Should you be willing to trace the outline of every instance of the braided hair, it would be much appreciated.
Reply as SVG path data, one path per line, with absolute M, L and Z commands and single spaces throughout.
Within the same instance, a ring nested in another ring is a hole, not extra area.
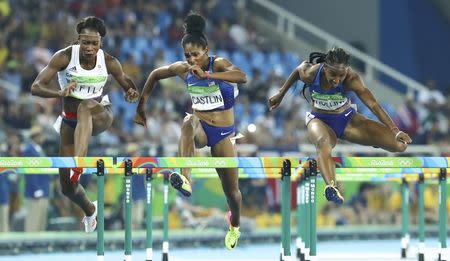
M 193 13 L 191 13 L 186 17 L 184 27 L 185 31 L 181 43 L 183 47 L 190 43 L 194 45 L 200 46 L 204 48 L 208 47 L 208 42 L 206 37 L 204 34 L 204 30 L 206 26 L 206 23 L 204 18 L 200 15 Z
M 327 53 L 315 52 L 310 53 L 309 58 L 309 62 L 313 64 L 321 63 L 330 64 L 328 65 L 341 64 L 347 66 L 350 64 L 350 55 L 343 49 L 338 47 L 334 47 L 334 48 L 328 51 Z M 309 102 L 305 94 L 305 89 L 310 86 L 306 85 L 305 83 L 302 89 L 302 93 L 305 99 Z
M 324 63 L 332 65 L 335 64 L 342 64 L 348 67 L 350 59 L 350 56 L 345 50 L 341 48 L 336 47 L 326 52 L 328 53 L 314 52 L 310 53 L 309 58 L 309 62 L 315 64 L 320 63 Z

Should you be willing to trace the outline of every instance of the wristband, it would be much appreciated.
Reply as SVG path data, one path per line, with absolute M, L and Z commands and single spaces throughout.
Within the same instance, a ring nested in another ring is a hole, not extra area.
M 209 71 L 205 71 L 204 74 L 205 74 L 205 78 L 210 79 L 210 75 Z

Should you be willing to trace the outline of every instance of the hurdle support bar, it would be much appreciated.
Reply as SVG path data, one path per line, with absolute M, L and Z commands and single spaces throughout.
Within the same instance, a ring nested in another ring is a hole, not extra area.
M 169 223 L 168 225 L 169 219 L 169 174 L 165 174 L 164 176 L 163 187 L 163 233 L 162 254 L 162 260 L 164 261 L 168 261 L 169 259 L 169 240 L 168 236 L 169 230 Z
M 402 228 L 401 249 L 401 258 L 403 259 L 407 257 L 407 253 L 409 246 L 410 237 L 409 232 L 409 190 L 408 183 L 406 179 L 407 178 L 402 178 L 401 190 L 402 206 Z
M 450 257 L 447 254 L 449 250 L 447 248 L 447 228 L 446 226 L 447 218 L 447 168 L 441 168 L 439 176 L 439 254 L 438 259 L 439 261 L 444 260 L 448 261 Z
M 425 260 L 424 256 L 425 252 L 425 217 L 424 196 L 424 176 L 422 172 L 420 175 L 419 173 L 419 181 L 418 185 L 419 191 L 419 221 L 418 219 L 419 225 L 419 234 L 418 253 L 418 259 L 419 261 L 423 261 Z
M 132 259 L 132 215 L 132 173 L 133 175 L 132 168 L 132 161 L 128 159 L 125 162 L 125 172 L 124 170 L 125 178 L 124 176 L 125 184 L 125 195 L 124 199 L 125 203 L 125 219 L 124 223 L 125 231 L 125 252 L 124 261 L 131 261 Z
M 310 216 L 310 210 L 311 206 L 310 201 L 311 203 L 310 196 L 310 173 L 311 169 L 308 167 L 305 171 L 305 180 L 304 178 L 305 185 L 304 183 L 305 193 L 304 195 L 305 197 L 304 220 L 305 224 L 304 229 L 305 227 L 305 236 L 304 240 L 305 244 L 304 253 L 304 260 L 306 261 L 310 261 L 310 257 L 311 235 L 311 229 L 310 225 L 311 221 L 311 218 L 316 218 Z
M 281 204 L 282 220 L 282 249 L 281 260 L 286 261 L 291 260 L 291 252 L 290 248 L 291 236 L 290 230 L 291 224 L 290 215 L 291 217 L 291 164 L 290 160 L 285 159 L 283 162 L 281 182 L 282 182 L 282 200 Z
M 316 182 L 318 170 L 317 169 L 317 162 L 314 158 L 309 160 L 309 164 L 310 172 L 309 170 L 310 180 L 310 212 L 309 214 L 311 218 L 309 223 L 311 236 L 310 234 L 310 260 L 314 260 L 316 256 L 316 244 L 317 240 L 316 223 Z
M 304 249 L 305 245 L 304 240 L 304 214 L 303 216 L 304 210 L 303 211 L 305 202 L 304 195 L 304 184 L 303 186 L 304 180 L 304 174 L 301 174 L 300 178 L 298 179 L 297 186 L 297 199 L 296 222 L 296 230 L 297 234 L 296 243 L 296 256 L 297 260 L 304 261 Z
M 96 173 L 97 177 L 97 231 L 97 261 L 104 261 L 104 182 L 105 166 L 104 161 L 100 159 L 97 162 L 97 169 Z
M 152 226 L 152 188 L 153 172 L 153 168 L 146 168 L 146 261 L 152 261 L 153 257 L 153 251 Z

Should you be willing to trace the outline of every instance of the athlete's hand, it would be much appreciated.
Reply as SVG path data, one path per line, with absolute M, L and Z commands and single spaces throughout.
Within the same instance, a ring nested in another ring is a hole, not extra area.
M 207 73 L 201 69 L 201 67 L 197 65 L 194 65 L 189 67 L 189 71 L 195 76 L 198 78 L 203 79 L 207 78 Z
M 77 83 L 76 81 L 72 81 L 66 85 L 63 89 L 59 91 L 59 96 L 62 97 L 66 97 L 70 96 L 75 89 L 77 85 Z
M 136 90 L 132 88 L 131 88 L 127 90 L 124 97 L 126 101 L 130 103 L 134 103 L 138 101 L 139 97 L 139 92 Z
M 406 144 L 410 144 L 412 141 L 412 140 L 407 133 L 403 132 L 404 131 L 399 131 L 396 135 L 396 137 L 395 135 L 397 141 L 402 142 Z
M 134 118 L 134 122 L 145 127 L 147 127 L 147 121 L 146 117 L 145 112 L 142 108 L 138 107 L 136 111 L 135 117 Z
M 269 105 L 269 109 L 270 111 L 276 108 L 280 105 L 282 100 L 284 96 L 281 92 L 279 92 L 277 93 L 271 97 L 270 97 L 268 101 Z

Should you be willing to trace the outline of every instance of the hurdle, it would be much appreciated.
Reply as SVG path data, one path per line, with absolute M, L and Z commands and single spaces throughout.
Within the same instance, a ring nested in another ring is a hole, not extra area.
M 298 158 L 288 157 L 222 157 L 218 158 L 208 157 L 137 157 L 133 158 L 121 157 L 116 157 L 115 171 L 121 168 L 136 169 L 138 174 L 147 173 L 147 209 L 150 209 L 151 195 L 148 188 L 151 187 L 151 181 L 157 176 L 162 175 L 164 179 L 163 235 L 163 242 L 162 247 L 163 257 L 163 261 L 168 261 L 169 257 L 168 198 L 169 183 L 168 178 L 168 172 L 182 168 L 192 168 L 192 178 L 212 178 L 217 177 L 214 168 L 238 168 L 238 172 L 241 178 L 282 178 L 282 194 L 283 198 L 282 202 L 290 202 L 290 196 L 291 170 L 295 168 L 301 168 L 302 166 Z M 291 261 L 290 242 L 290 214 L 290 204 L 286 204 L 282 203 L 282 219 L 280 260 L 287 261 Z M 146 226 L 147 230 L 146 243 L 146 261 L 153 260 L 153 255 L 151 233 L 151 212 L 147 212 L 147 222 Z M 126 261 L 131 260 L 131 244 L 125 244 Z M 125 221 L 125 228 L 131 230 L 131 215 L 126 214 Z M 128 195 L 131 197 L 131 190 Z M 130 187 L 132 186 L 130 179 Z M 130 231 L 124 233 L 132 233 Z M 242 171 L 244 169 L 249 171 Z
M 425 260 L 425 224 L 424 195 L 423 195 L 425 183 L 435 184 L 438 180 L 439 196 L 439 231 L 438 260 L 449 260 L 449 252 L 446 241 L 447 236 L 446 223 L 447 215 L 446 211 L 447 193 L 447 175 L 450 159 L 445 157 L 381 157 L 377 158 L 361 157 L 341 157 L 335 158 L 337 178 L 338 182 L 353 181 L 392 182 L 397 182 L 401 183 L 402 206 L 401 251 L 400 258 L 406 258 L 407 249 L 409 245 L 409 232 L 408 189 L 407 182 L 412 181 L 418 181 L 419 197 L 419 236 L 418 255 L 417 257 L 419 261 Z M 312 184 L 315 184 L 317 169 L 317 165 L 312 164 L 313 168 L 305 169 L 304 173 L 300 173 L 297 189 L 297 236 L 296 240 L 297 254 L 296 256 L 298 260 L 316 260 L 316 250 L 315 246 L 317 237 L 315 230 L 316 225 L 314 222 L 316 216 L 315 209 L 315 190 Z M 303 213 L 306 218 L 300 218 Z M 304 171 L 300 169 L 299 172 Z
M 0 157 L 0 169 L 3 170 L 8 169 L 21 174 L 57 174 L 59 168 L 72 168 L 79 167 L 94 170 L 98 175 L 97 185 L 98 187 L 98 191 L 101 192 L 98 196 L 98 203 L 103 206 L 104 185 L 104 178 L 105 168 L 113 168 L 114 159 L 111 157 Z M 104 228 L 103 209 L 98 209 L 97 240 L 97 260 L 102 261 L 104 260 L 104 243 L 103 245 L 104 237 L 103 232 Z
M 124 174 L 125 194 L 124 203 L 125 207 L 124 242 L 124 261 L 132 261 L 131 199 L 132 175 L 139 174 L 146 175 L 147 204 L 146 229 L 146 260 L 153 260 L 152 238 L 151 187 L 152 180 L 158 175 L 164 175 L 164 194 L 163 261 L 169 260 L 168 224 L 168 175 L 163 173 L 176 168 L 191 168 L 199 172 L 192 178 L 205 178 L 216 177 L 214 168 L 238 168 L 240 178 L 277 178 L 282 177 L 282 190 L 283 202 L 290 202 L 291 169 L 301 167 L 299 159 L 292 157 L 224 157 L 220 158 L 204 157 L 138 157 L 134 158 L 124 157 L 30 157 L 26 158 L 18 157 L 0 157 L 0 171 L 7 169 L 20 174 L 58 174 L 58 168 L 68 168 L 81 167 L 85 169 L 85 174 L 95 174 L 97 178 L 97 199 L 98 203 L 97 210 L 97 261 L 105 261 L 104 232 L 104 189 L 105 175 L 114 174 Z M 290 218 L 286 218 L 290 213 L 290 204 L 283 204 L 282 212 L 283 218 L 281 242 L 282 249 L 280 255 L 283 260 L 289 261 L 291 256 L 290 247 Z

